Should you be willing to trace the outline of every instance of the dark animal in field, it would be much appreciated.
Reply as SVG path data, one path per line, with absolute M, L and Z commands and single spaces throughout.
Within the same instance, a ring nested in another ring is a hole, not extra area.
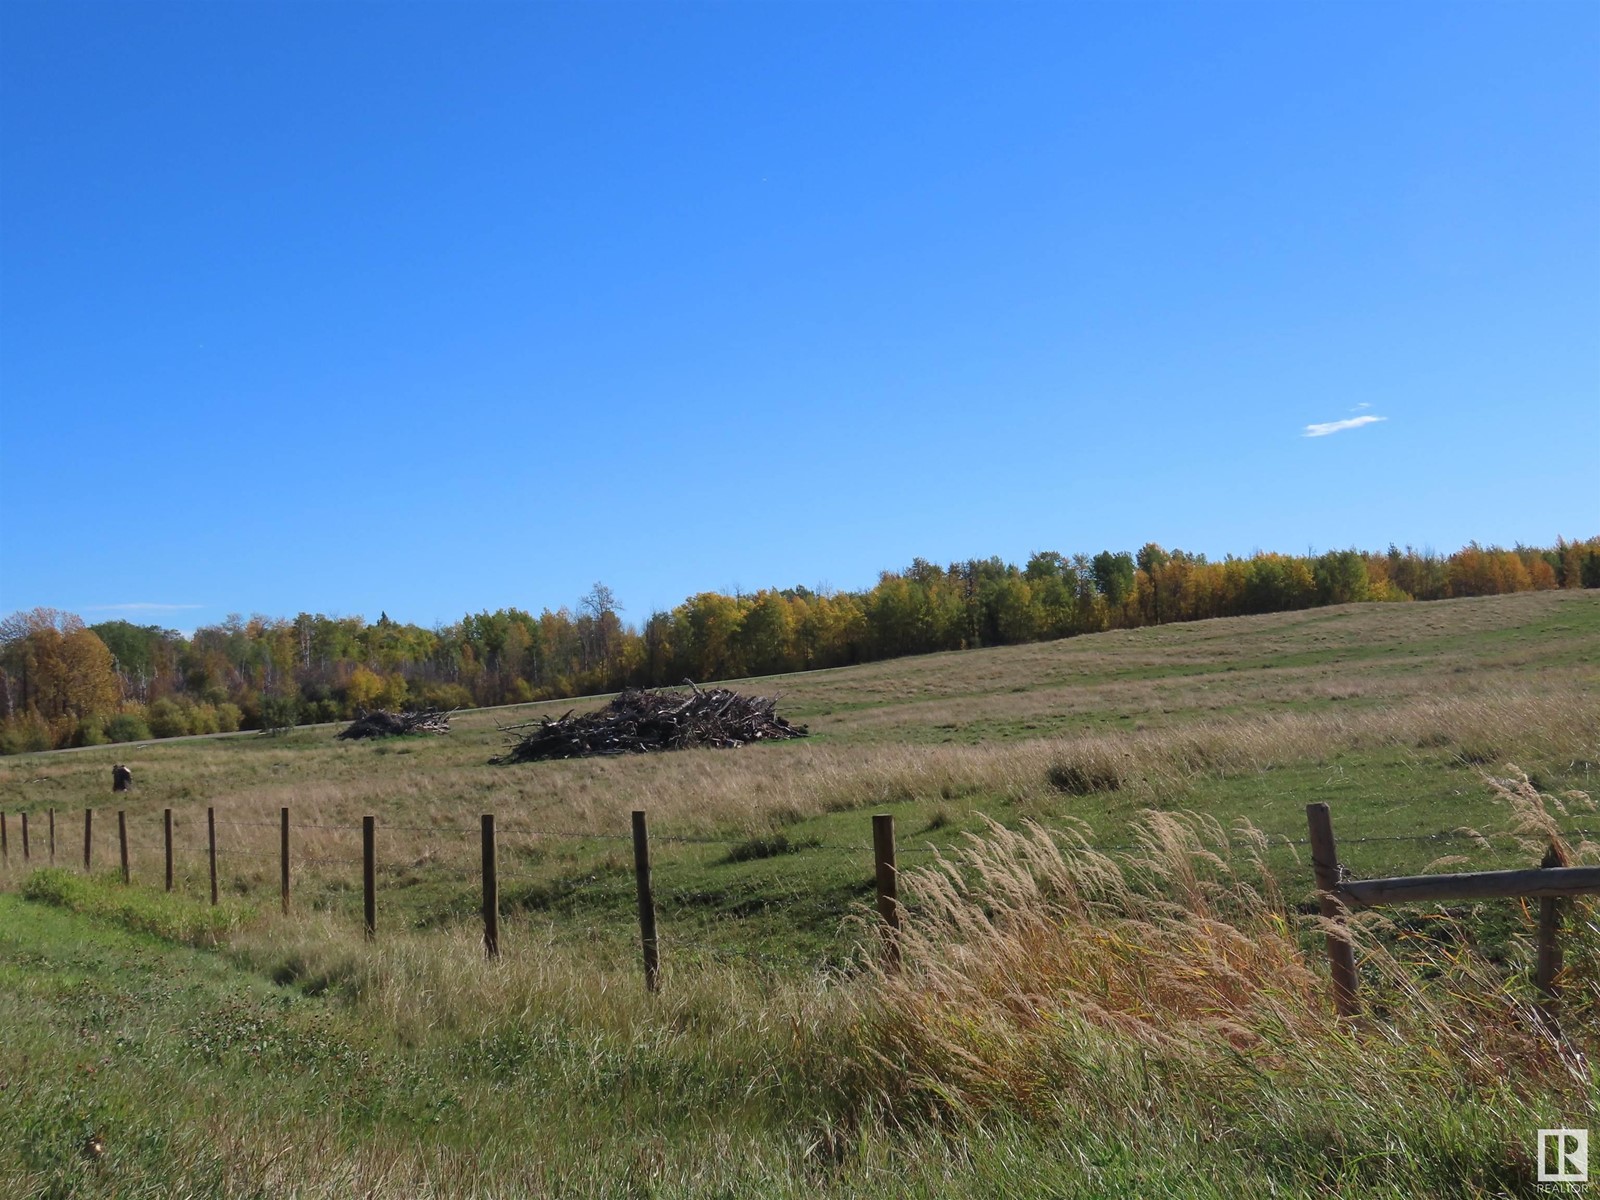
M 132 771 L 123 764 L 115 764 L 112 770 L 114 792 L 125 792 L 130 789 L 132 780 Z

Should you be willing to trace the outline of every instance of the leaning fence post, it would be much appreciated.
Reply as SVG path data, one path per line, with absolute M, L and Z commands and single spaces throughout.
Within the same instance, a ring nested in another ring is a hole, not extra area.
M 290 901 L 290 853 L 289 849 L 290 831 L 289 807 L 282 807 L 281 812 L 280 843 L 281 873 L 281 907 L 284 914 L 289 913 Z
M 897 893 L 897 871 L 893 814 L 878 814 L 873 816 L 873 833 L 877 908 L 882 924 L 881 929 L 884 942 L 884 968 L 892 972 L 898 970 L 900 963 L 899 931 L 902 925 Z
M 173 889 L 173 820 L 171 808 L 165 808 L 164 813 L 165 885 L 165 890 L 170 893 Z
M 118 810 L 119 853 L 122 879 L 125 886 L 130 882 L 129 853 L 126 824 L 125 810 Z
M 7 813 L 0 809 L 0 863 L 9 866 L 9 850 L 7 824 Z
M 642 943 L 646 988 L 653 993 L 659 991 L 659 946 L 656 927 L 656 917 L 652 888 L 648 837 L 645 811 L 632 811 L 632 827 L 635 858 L 638 910 Z
M 85 873 L 92 870 L 92 826 L 93 808 L 86 808 L 84 822 L 84 843 L 83 856 Z
M 375 938 L 376 923 L 375 892 L 376 873 L 375 868 L 375 816 L 363 816 L 363 874 L 365 937 L 370 941 Z
M 499 957 L 498 932 L 498 904 L 497 855 L 495 833 L 495 818 L 493 813 L 481 815 L 482 865 L 484 943 L 487 956 L 493 958 Z
M 208 851 L 210 878 L 210 899 L 213 906 L 217 905 L 219 901 L 216 841 L 215 812 L 213 807 L 207 807 Z
M 22 849 L 23 859 L 25 864 L 30 861 L 29 816 L 28 811 L 23 811 L 20 815 Z
M 1346 919 L 1345 907 L 1339 896 L 1339 867 L 1329 807 L 1326 803 L 1318 802 L 1306 805 L 1312 860 L 1322 917 L 1327 925 L 1326 944 L 1330 960 L 1335 1008 L 1341 1017 L 1351 1017 L 1358 1011 L 1358 981 L 1352 944 Z

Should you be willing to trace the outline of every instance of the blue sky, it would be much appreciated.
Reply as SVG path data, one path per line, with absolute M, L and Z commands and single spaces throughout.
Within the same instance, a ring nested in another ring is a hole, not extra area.
M 486 608 L 568 605 L 602 579 L 637 620 L 694 592 L 805 584 L 854 589 L 911 560 L 1165 546 L 1209 553 L 1530 541 L 1600 532 L 1600 5 L 1575 4 L 915 4 L 7 3 L 0 27 L 0 613 L 40 605 L 189 629 L 232 612 L 365 614 L 433 624 Z

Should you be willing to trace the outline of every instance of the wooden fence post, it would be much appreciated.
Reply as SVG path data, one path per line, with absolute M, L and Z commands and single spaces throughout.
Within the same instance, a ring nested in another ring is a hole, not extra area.
M 164 813 L 165 890 L 170 893 L 173 889 L 173 818 L 171 808 L 165 808 Z
M 1537 943 L 1536 986 L 1552 1002 L 1557 996 L 1556 978 L 1562 968 L 1562 955 L 1558 940 L 1561 918 L 1558 898 L 1546 897 L 1539 900 L 1539 917 Z
M 485 950 L 488 957 L 496 959 L 499 955 L 497 856 L 494 814 L 481 814 L 483 900 L 482 905 Z
M 1561 923 L 1560 898 L 1544 897 L 1539 900 L 1539 918 L 1537 935 L 1536 986 L 1545 997 L 1548 1004 L 1553 1005 L 1557 998 L 1556 979 L 1563 965 L 1558 937 Z M 1540 865 L 1545 869 L 1565 865 L 1564 857 L 1553 843 Z
M 50 865 L 54 866 L 55 858 L 55 813 L 53 807 L 48 810 L 48 829 L 49 859 Z
M 93 808 L 86 808 L 84 823 L 84 848 L 83 855 L 85 872 L 90 872 L 92 868 L 92 824 Z
M 659 991 L 659 946 L 656 927 L 656 918 L 652 887 L 648 837 L 645 812 L 636 810 L 632 814 L 632 827 L 635 857 L 638 910 L 642 943 L 646 989 L 653 993 Z
M 9 851 L 7 822 L 8 818 L 6 811 L 0 810 L 0 863 L 9 866 Z
M 24 863 L 27 864 L 31 860 L 29 830 L 29 812 L 23 811 L 20 815 L 22 850 Z
M 125 810 L 118 810 L 119 853 L 122 877 L 122 881 L 126 886 L 130 881 L 129 853 L 126 824 Z
M 363 816 L 363 873 L 365 938 L 370 941 L 375 939 L 376 925 L 375 890 L 376 873 L 375 868 L 375 816 Z
M 213 906 L 218 905 L 219 899 L 217 861 L 215 816 L 214 807 L 208 806 L 207 811 L 208 841 L 208 851 L 210 878 L 210 899 Z
M 1358 1011 L 1358 982 L 1352 944 L 1347 927 L 1345 907 L 1338 894 L 1339 868 L 1329 806 L 1325 803 L 1318 802 L 1306 805 L 1313 869 L 1318 890 L 1321 915 L 1329 925 L 1325 939 L 1331 967 L 1335 1008 L 1340 1017 L 1349 1018 Z
M 884 941 L 884 968 L 891 972 L 897 971 L 900 964 L 899 934 L 901 926 L 901 916 L 898 902 L 895 834 L 893 814 L 879 814 L 872 816 L 877 907 L 882 924 L 881 930 Z
M 290 902 L 290 815 L 288 807 L 281 807 L 280 845 L 281 871 L 281 908 L 285 915 L 289 912 Z

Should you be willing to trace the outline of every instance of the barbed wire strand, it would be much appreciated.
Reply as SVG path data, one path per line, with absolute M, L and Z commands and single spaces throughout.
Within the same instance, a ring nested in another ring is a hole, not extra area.
M 1375 844 L 1421 844 L 1470 843 L 1481 848 L 1496 841 L 1519 840 L 1517 834 L 1498 832 L 1486 834 L 1464 828 L 1427 834 L 1355 836 L 1336 839 L 1339 847 Z M 594 830 L 545 829 L 512 824 L 496 831 L 507 838 L 540 841 L 580 841 L 631 842 L 632 834 Z M 755 852 L 734 861 L 749 861 L 814 852 L 872 854 L 874 849 L 869 843 L 810 842 L 803 839 L 763 852 L 758 845 Z M 652 834 L 651 841 L 659 845 L 697 845 L 736 848 L 762 842 L 762 834 L 742 837 L 675 834 Z M 378 831 L 444 838 L 469 838 L 481 834 L 481 826 L 390 824 L 379 821 Z M 898 845 L 896 854 L 960 856 L 968 848 L 959 842 L 942 848 L 927 843 Z M 355 835 L 361 827 L 352 823 L 291 821 L 291 830 L 318 830 Z M 281 821 L 229 820 L 216 823 L 223 832 L 250 829 L 282 830 Z M 1102 853 L 1132 853 L 1148 848 L 1139 844 L 1092 844 L 1089 849 Z M 1269 838 L 1268 850 L 1307 847 L 1310 839 L 1279 837 Z M 1589 838 L 1600 836 L 1596 830 L 1580 828 L 1560 831 L 1564 837 Z M 319 865 L 361 861 L 359 856 L 346 859 L 315 858 L 300 861 Z M 767 836 L 774 839 L 785 836 L 778 833 Z

